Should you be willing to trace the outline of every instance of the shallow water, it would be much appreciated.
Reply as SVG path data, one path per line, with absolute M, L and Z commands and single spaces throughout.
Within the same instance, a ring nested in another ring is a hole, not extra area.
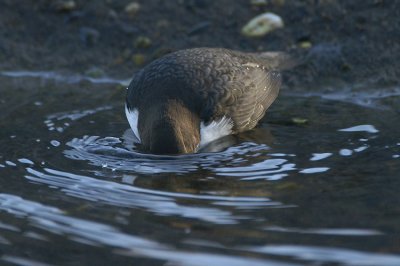
M 400 178 L 400 115 L 390 100 L 399 95 L 387 93 L 385 97 L 370 97 L 368 106 L 352 100 L 355 94 L 333 98 L 307 93 L 301 95 L 284 92 L 257 129 L 238 136 L 226 138 L 199 154 L 176 156 L 155 156 L 138 152 L 132 142 L 132 135 L 123 113 L 124 88 L 117 79 L 70 78 L 60 75 L 26 75 L 6 74 L 1 76 L 0 99 L 0 265 L 109 265 L 113 263 L 122 265 L 400 265 Z

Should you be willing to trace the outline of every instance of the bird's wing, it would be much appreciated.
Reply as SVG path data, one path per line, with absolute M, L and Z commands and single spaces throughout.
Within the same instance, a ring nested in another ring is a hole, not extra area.
M 255 63 L 248 63 L 240 66 L 230 74 L 235 77 L 225 82 L 221 83 L 222 88 L 215 90 L 221 93 L 208 96 L 207 105 L 203 113 L 205 117 L 209 117 L 211 121 L 223 116 L 231 118 L 233 123 L 233 133 L 245 131 L 253 128 L 264 115 L 266 111 L 278 95 L 281 84 L 281 75 L 278 71 L 268 70 L 264 67 Z

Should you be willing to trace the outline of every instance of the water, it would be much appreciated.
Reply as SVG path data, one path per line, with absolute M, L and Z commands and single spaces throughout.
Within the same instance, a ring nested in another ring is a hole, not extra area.
M 137 152 L 123 112 L 124 82 L 113 79 L 89 79 L 82 77 L 44 73 L 7 72 L 1 77 L 0 124 L 0 265 L 193 265 L 400 265 L 400 196 L 398 192 L 400 164 L 400 117 L 395 104 L 397 95 L 386 93 L 386 97 L 370 97 L 368 103 L 351 100 L 354 95 L 330 98 L 316 93 L 299 94 L 283 93 L 257 129 L 240 135 L 226 138 L 198 154 L 175 156 L 158 156 Z

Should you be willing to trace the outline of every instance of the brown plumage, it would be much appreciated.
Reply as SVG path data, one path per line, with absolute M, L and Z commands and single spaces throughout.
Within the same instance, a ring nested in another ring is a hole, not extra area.
M 267 109 L 277 97 L 281 83 L 281 75 L 278 71 L 291 65 L 290 61 L 284 53 L 247 53 L 217 48 L 196 48 L 174 52 L 154 61 L 145 67 L 136 74 L 129 86 L 126 101 L 128 113 L 134 110 L 138 111 L 137 128 L 143 149 L 153 153 L 188 153 L 195 152 L 200 142 L 200 123 L 206 125 L 224 118 L 229 119 L 230 131 L 233 134 L 252 129 L 264 115 Z

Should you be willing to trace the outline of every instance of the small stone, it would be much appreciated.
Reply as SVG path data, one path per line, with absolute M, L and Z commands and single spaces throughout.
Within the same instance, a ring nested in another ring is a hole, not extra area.
M 242 29 L 242 34 L 248 37 L 260 37 L 265 35 L 270 32 L 279 28 L 283 28 L 284 26 L 283 20 L 282 20 L 280 16 L 276 15 L 277 14 L 267 12 L 257 16 L 250 20 Z
M 308 41 L 303 41 L 299 43 L 299 47 L 304 49 L 308 49 L 312 47 L 312 43 Z
M 303 125 L 308 123 L 308 120 L 304 118 L 294 117 L 293 119 L 292 117 L 292 122 L 298 125 Z
M 128 15 L 133 17 L 134 16 L 135 16 L 140 9 L 140 4 L 137 2 L 132 2 L 127 5 L 126 4 L 124 11 L 125 9 L 125 11 Z
M 71 0 L 67 1 L 57 1 L 55 4 L 55 9 L 60 12 L 69 12 L 75 9 L 76 9 L 77 5 L 76 5 L 75 1 Z
M 145 56 L 142 54 L 134 54 L 132 57 L 132 61 L 136 64 L 134 65 L 141 66 L 145 63 Z
M 95 67 L 93 67 L 85 71 L 85 75 L 92 78 L 97 78 L 101 77 L 105 75 L 104 71 L 102 69 Z
M 137 48 L 146 48 L 150 47 L 152 43 L 151 39 L 145 36 L 140 36 L 136 38 L 134 42 L 134 46 Z

